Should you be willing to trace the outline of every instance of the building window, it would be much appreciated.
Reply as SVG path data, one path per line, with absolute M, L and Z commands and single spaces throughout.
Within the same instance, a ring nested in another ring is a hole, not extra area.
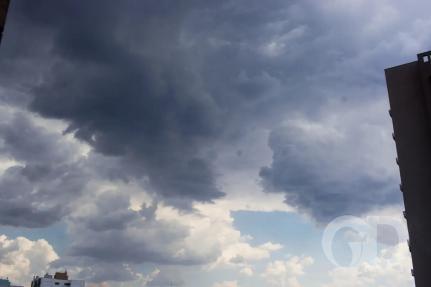
M 66 283 L 63 285 L 67 286 L 71 286 L 71 283 Z
M 55 285 L 59 285 L 59 282 L 55 282 Z

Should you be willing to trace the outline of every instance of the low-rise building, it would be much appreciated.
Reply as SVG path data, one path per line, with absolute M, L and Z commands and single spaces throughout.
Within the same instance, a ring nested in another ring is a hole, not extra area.
M 8 278 L 0 278 L 0 287 L 21 287 L 23 286 L 12 285 Z
M 46 274 L 42 277 L 36 276 L 32 279 L 31 287 L 85 287 L 85 281 L 83 280 L 72 280 L 68 278 L 68 276 L 67 271 L 63 272 L 56 272 L 54 275 Z

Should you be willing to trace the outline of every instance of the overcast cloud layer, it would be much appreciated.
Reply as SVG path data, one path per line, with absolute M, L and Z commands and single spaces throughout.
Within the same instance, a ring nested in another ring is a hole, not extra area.
M 185 281 L 168 266 L 199 266 L 207 270 L 233 268 L 245 276 L 255 276 L 255 262 L 266 262 L 267 268 L 258 278 L 277 287 L 283 279 L 297 287 L 304 270 L 312 265 L 313 259 L 306 254 L 286 259 L 267 261 L 284 246 L 275 242 L 257 243 L 234 228 L 231 210 L 296 211 L 321 224 L 344 214 L 363 216 L 372 211 L 401 205 L 401 197 L 397 190 L 398 182 L 383 72 L 384 68 L 411 60 L 431 45 L 429 11 L 431 4 L 423 2 L 351 0 L 305 1 L 269 0 L 171 1 L 165 0 L 131 1 L 17 1 L 12 2 L 0 54 L 0 225 L 22 228 L 48 228 L 57 223 L 63 224 L 70 242 L 60 258 L 53 250 L 44 264 L 59 268 L 66 267 L 76 274 L 93 282 L 127 281 L 139 286 L 161 286 L 169 281 L 179 286 Z M 48 242 L 0 237 L 3 245 L 18 241 L 17 250 L 26 245 L 52 249 Z M 214 286 L 240 286 L 236 280 L 217 280 Z M 299 265 L 291 277 L 282 272 Z M 226 188 L 226 177 L 235 183 L 235 188 Z M 274 202 L 282 197 L 286 210 Z M 355 270 L 335 270 L 334 274 L 345 271 L 356 276 Z
M 386 52 L 384 48 L 373 51 L 362 42 L 372 43 L 377 41 L 375 33 L 384 33 L 384 28 L 355 26 L 343 28 L 337 25 L 346 15 L 337 10 L 338 5 L 327 11 L 315 4 L 280 1 L 261 2 L 221 1 L 212 4 L 192 1 L 173 3 L 161 1 L 88 3 L 84 9 L 72 1 L 45 1 L 41 4 L 19 1 L 12 6 L 9 40 L 4 43 L 3 61 L 18 78 L 12 84 L 25 86 L 30 94 L 26 104 L 31 110 L 45 117 L 65 120 L 68 124 L 66 132 L 91 145 L 97 153 L 118 157 L 123 171 L 118 177 L 146 180 L 154 192 L 164 200 L 181 208 L 190 207 L 192 201 L 211 201 L 224 195 L 217 185 L 214 164 L 218 142 L 233 141 L 257 125 L 261 128 L 275 129 L 269 143 L 274 152 L 274 161 L 271 171 L 263 168 L 262 175 L 265 180 L 296 198 L 291 204 L 311 210 L 317 216 L 329 217 L 340 214 L 323 205 L 321 214 L 312 207 L 336 200 L 344 207 L 340 211 L 349 212 L 348 203 L 355 200 L 348 195 L 360 194 L 370 198 L 387 185 L 359 175 L 345 186 L 336 181 L 329 183 L 339 191 L 319 190 L 321 182 L 309 183 L 317 180 L 312 167 L 299 168 L 306 160 L 297 153 L 281 159 L 275 143 L 280 137 L 279 122 L 299 111 L 320 122 L 321 107 L 328 101 L 345 101 L 353 105 L 371 101 L 383 93 L 378 84 L 382 77 L 379 56 Z M 280 183 L 289 177 L 306 179 L 305 185 L 317 185 L 304 190 L 299 186 L 292 188 Z M 375 204 L 394 203 L 382 195 L 380 201 L 365 203 L 359 208 L 353 208 L 352 213 L 365 212 Z M 21 71 L 30 61 L 37 65 L 38 81 Z M 384 17 L 375 25 L 389 26 L 391 19 L 373 13 L 362 20 Z M 351 5 L 337 3 L 348 9 L 365 9 L 365 4 L 355 3 Z M 379 3 L 367 8 L 374 13 L 381 13 Z M 297 140 L 298 135 L 288 134 L 287 141 Z M 368 84 L 367 89 L 357 90 L 364 83 Z M 284 166 L 281 161 L 288 161 L 291 168 Z M 306 144 L 316 144 L 311 137 Z M 314 162 L 315 168 L 320 169 L 320 163 Z M 363 73 L 355 72 L 359 68 L 365 69 Z M 342 153 L 353 152 L 348 147 Z M 31 37 L 22 36 L 31 33 Z

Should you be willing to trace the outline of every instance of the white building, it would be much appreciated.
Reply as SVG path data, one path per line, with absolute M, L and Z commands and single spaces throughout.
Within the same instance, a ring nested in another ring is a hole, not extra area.
M 47 274 L 46 273 L 44 277 L 35 276 L 32 281 L 31 286 L 32 287 L 85 287 L 85 281 L 83 280 L 69 280 L 68 276 L 67 271 L 64 272 L 56 272 L 54 276 Z

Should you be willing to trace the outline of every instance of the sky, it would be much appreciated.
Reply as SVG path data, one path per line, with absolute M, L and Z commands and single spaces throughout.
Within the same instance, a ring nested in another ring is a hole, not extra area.
M 416 60 L 416 54 L 431 49 L 431 2 L 420 0 L 300 0 L 213 0 L 37 1 L 12 0 L 0 52 L 0 275 L 26 287 L 33 276 L 66 269 L 72 278 L 84 279 L 89 287 L 185 286 L 190 287 L 360 287 L 413 286 L 399 181 L 384 73 L 385 68 Z

